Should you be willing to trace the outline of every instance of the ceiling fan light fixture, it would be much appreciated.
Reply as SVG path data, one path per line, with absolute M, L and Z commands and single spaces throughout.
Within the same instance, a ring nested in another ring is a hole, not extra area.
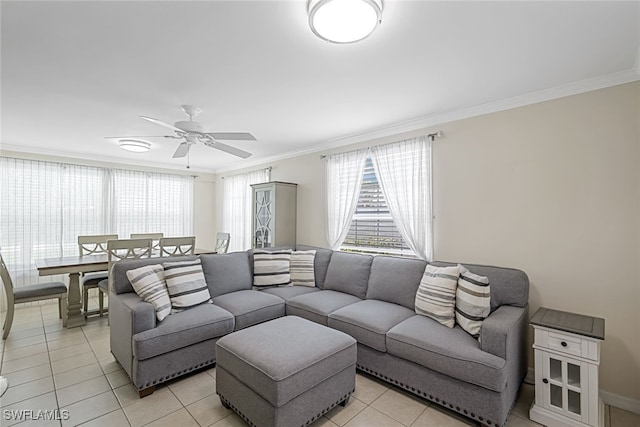
M 127 138 L 125 139 L 120 139 L 118 142 L 121 148 L 127 151 L 134 152 L 145 152 L 151 150 L 151 144 L 146 141 L 138 139 Z
M 309 24 L 313 33 L 320 38 L 327 41 L 340 44 L 353 43 L 364 39 L 370 35 L 381 22 L 382 10 L 382 0 L 309 0 Z

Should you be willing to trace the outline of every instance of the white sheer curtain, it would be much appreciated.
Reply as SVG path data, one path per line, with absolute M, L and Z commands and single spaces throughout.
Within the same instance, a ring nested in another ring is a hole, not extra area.
M 363 173 L 368 152 L 366 149 L 331 155 L 327 158 L 326 171 L 327 199 L 327 227 L 326 236 L 327 242 L 332 249 L 337 250 L 347 235 L 357 203 L 363 178 Z
M 229 252 L 236 251 L 243 251 L 251 248 L 251 235 L 252 189 L 249 185 L 267 182 L 270 180 L 270 168 L 267 168 L 224 178 L 223 195 L 223 229 L 221 231 L 230 233 Z
M 370 149 L 370 154 L 379 183 L 396 226 L 407 244 L 417 256 L 428 261 L 432 260 L 433 248 L 431 165 L 431 140 L 426 136 L 390 144 L 375 146 Z

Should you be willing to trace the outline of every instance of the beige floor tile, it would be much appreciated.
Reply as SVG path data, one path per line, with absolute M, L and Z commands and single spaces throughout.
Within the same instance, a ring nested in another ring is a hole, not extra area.
M 125 407 L 130 405 L 140 400 L 140 398 L 137 390 L 133 384 L 130 383 L 125 385 L 118 387 L 113 390 L 119 402 L 121 407 Z
M 640 426 L 640 415 L 615 407 L 610 407 L 610 415 L 611 427 L 636 427 Z
M 233 412 L 223 407 L 218 396 L 214 394 L 187 406 L 186 408 L 201 426 L 207 426 L 225 418 Z
M 356 374 L 356 387 L 353 396 L 367 404 L 371 403 L 383 394 L 389 387 L 380 382 L 372 377 L 361 374 Z
M 61 407 L 67 406 L 80 401 L 106 392 L 112 390 L 108 382 L 104 376 L 100 376 L 95 378 L 85 381 L 57 390 L 58 405 Z
M 59 340 L 65 338 L 80 337 L 84 337 L 83 331 L 79 328 L 63 328 L 59 330 L 46 333 L 47 341 L 54 341 Z
M 520 416 L 524 418 L 528 418 L 529 414 L 529 410 L 534 399 L 535 395 L 535 389 L 534 385 L 528 384 L 523 383 L 520 388 L 517 398 L 516 402 L 512 409 L 512 413 L 516 415 Z
M 114 389 L 127 384 L 131 382 L 129 377 L 124 370 L 120 369 L 106 374 L 107 379 L 112 387 Z
M 216 368 L 215 366 L 211 368 L 206 370 L 205 372 L 206 372 L 214 378 L 216 378 Z
M 371 407 L 367 407 L 346 424 L 345 427 L 402 427 L 402 424 L 396 421 L 395 420 Z
M 387 415 L 406 426 L 411 425 L 421 414 L 426 409 L 427 405 L 417 398 L 391 387 L 370 405 L 372 407 Z
M 218 421 L 211 425 L 211 427 L 245 427 L 249 425 L 243 421 L 239 416 L 232 412 L 232 414 L 219 421 Z M 204 426 L 207 424 L 200 424 Z
M 184 406 L 188 405 L 204 398 L 216 392 L 215 381 L 210 375 L 205 372 L 201 372 L 196 374 L 181 377 L 168 385 L 171 390 Z
M 56 419 L 46 420 L 40 419 L 36 419 L 25 421 L 21 423 L 17 424 L 17 426 L 22 427 L 61 427 L 61 419 L 62 415 L 60 414 L 58 415 L 53 415 L 52 418 L 58 418 Z
M 335 427 L 338 425 L 336 424 L 330 420 L 324 417 L 321 417 L 321 418 L 317 420 L 310 425 L 310 427 Z
M 533 421 L 528 418 L 524 418 L 516 415 L 509 415 L 506 422 L 505 427 L 541 427 L 541 425 Z
M 5 362 L 18 359 L 25 357 L 47 352 L 48 350 L 45 342 L 28 346 L 15 349 L 7 349 L 4 353 L 2 361 Z
M 46 363 L 32 368 L 26 369 L 8 374 L 4 374 L 8 380 L 10 385 L 14 386 L 47 377 L 52 375 L 51 367 L 49 363 Z
M 100 342 L 102 343 L 95 344 L 91 344 L 91 347 L 95 355 L 98 360 L 102 360 L 110 358 L 112 356 L 110 344 L 109 342 L 104 343 Z
M 147 425 L 147 427 L 172 427 L 176 426 L 185 427 L 199 427 L 199 425 L 193 417 L 189 413 L 185 408 L 182 408 L 177 411 L 163 417 Z
M 54 375 L 57 374 L 81 367 L 98 363 L 98 361 L 93 352 L 87 352 L 89 353 L 84 353 L 51 362 L 52 368 Z
M 70 357 L 75 356 L 89 352 L 92 352 L 92 350 L 88 343 L 82 343 L 80 344 L 74 345 L 56 350 L 52 350 L 49 352 L 51 361 L 53 362 Z
M 117 362 L 113 356 L 111 355 L 112 356 L 108 359 L 100 360 L 99 358 L 99 363 L 104 373 L 106 374 L 117 371 L 117 370 L 122 369 L 121 365 Z
M 134 427 L 145 425 L 180 409 L 182 406 L 178 400 L 168 388 L 164 388 L 154 392 L 154 393 L 129 405 L 124 408 L 125 413 L 131 425 Z
M 83 427 L 126 427 L 130 425 L 122 409 L 118 409 L 82 424 L 80 425 Z
M 462 417 L 447 410 L 434 405 L 426 408 L 425 410 L 412 425 L 412 427 L 467 427 L 471 425 L 475 425 L 473 421 L 464 419 Z
M 349 401 L 345 407 L 339 405 L 334 408 L 324 416 L 329 419 L 334 423 L 340 426 L 344 425 L 350 420 L 367 407 L 367 405 L 361 401 L 353 397 L 350 397 Z
M 9 337 L 15 340 L 31 337 L 42 335 L 44 334 L 44 328 L 41 323 L 33 323 L 26 325 L 17 325 L 14 323 L 10 332 L 10 336 Z
M 49 355 L 46 353 L 40 353 L 30 356 L 24 357 L 19 359 L 3 362 L 2 367 L 2 373 L 7 374 L 21 370 L 30 368 L 44 364 L 49 362 Z
M 68 410 L 70 419 L 61 421 L 63 426 L 74 426 L 97 418 L 101 416 L 119 409 L 119 404 L 112 391 L 110 391 L 88 398 L 62 408 Z
M 37 380 L 17 385 L 13 385 L 10 383 L 9 387 L 4 395 L 0 399 L 0 407 L 2 407 L 50 392 L 54 390 L 53 376 L 48 376 Z
M 80 344 L 88 342 L 82 333 L 77 335 L 62 336 L 54 340 L 47 339 L 49 350 L 55 350 Z
M 5 351 L 9 349 L 15 349 L 30 346 L 35 344 L 44 343 L 45 341 L 45 336 L 44 334 L 18 339 L 13 339 L 11 332 L 5 343 L 4 347 Z
M 96 377 L 103 376 L 103 372 L 98 363 L 92 365 L 88 365 L 83 367 L 71 370 L 58 374 L 54 375 L 54 380 L 56 389 L 64 388 Z
M 45 394 L 10 405 L 4 406 L 3 404 L 2 413 L 2 426 L 7 427 L 24 421 L 28 421 L 29 411 L 38 410 L 53 410 L 57 409 L 57 404 L 55 394 L 53 391 Z M 19 413 L 23 414 L 23 418 L 14 418 L 10 415 Z

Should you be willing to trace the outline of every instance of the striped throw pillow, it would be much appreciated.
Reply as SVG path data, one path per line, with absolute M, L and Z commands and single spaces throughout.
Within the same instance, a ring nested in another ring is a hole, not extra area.
M 456 321 L 463 329 L 476 338 L 479 338 L 480 330 L 484 319 L 490 315 L 490 285 L 487 277 L 477 275 L 468 271 L 465 267 L 461 266 L 461 274 L 458 280 L 458 284 L 456 292 L 455 313 Z
M 258 288 L 262 288 L 280 286 L 291 286 L 290 271 L 290 262 L 292 250 L 282 250 L 280 251 L 254 251 L 254 286 Z
M 415 300 L 415 311 L 417 314 L 427 316 L 452 329 L 455 324 L 455 315 L 454 317 L 456 289 L 460 270 L 459 266 L 447 267 L 435 267 L 431 265 L 427 265 L 420 283 Z
M 126 274 L 135 292 L 145 301 L 151 303 L 154 307 L 158 321 L 161 321 L 171 314 L 171 302 L 165 281 L 163 265 L 156 265 L 150 265 L 127 271 Z
M 315 278 L 314 265 L 316 250 L 309 250 L 307 251 L 293 251 L 290 260 L 290 276 L 292 285 L 315 287 Z
M 163 263 L 165 278 L 170 299 L 172 306 L 172 313 L 176 313 L 195 306 L 205 303 L 211 303 L 211 299 L 209 291 L 202 268 L 200 259 L 195 260 L 174 262 L 167 262 Z

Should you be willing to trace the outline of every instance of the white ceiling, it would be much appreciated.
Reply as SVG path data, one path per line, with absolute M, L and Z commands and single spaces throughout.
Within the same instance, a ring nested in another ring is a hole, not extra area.
M 259 141 L 228 143 L 255 154 L 245 161 L 201 144 L 193 148 L 190 160 L 193 170 L 219 171 L 355 140 L 377 132 L 415 127 L 457 111 L 472 111 L 474 107 L 491 103 L 559 87 L 572 90 L 639 79 L 637 61 L 640 38 L 640 5 L 639 1 L 535 2 L 512 1 L 484 2 L 384 1 L 383 22 L 369 39 L 349 46 L 322 42 L 308 29 L 306 1 L 101 1 L 1 1 L 1 136 L 2 149 L 182 169 L 187 160 L 170 158 L 179 142 L 172 140 L 153 140 L 153 150 L 144 154 L 129 153 L 102 137 L 114 135 L 163 135 L 165 130 L 139 118 L 141 114 L 171 123 L 186 119 L 178 105 L 197 104 L 203 111 L 198 120 L 214 131 L 252 132 Z

